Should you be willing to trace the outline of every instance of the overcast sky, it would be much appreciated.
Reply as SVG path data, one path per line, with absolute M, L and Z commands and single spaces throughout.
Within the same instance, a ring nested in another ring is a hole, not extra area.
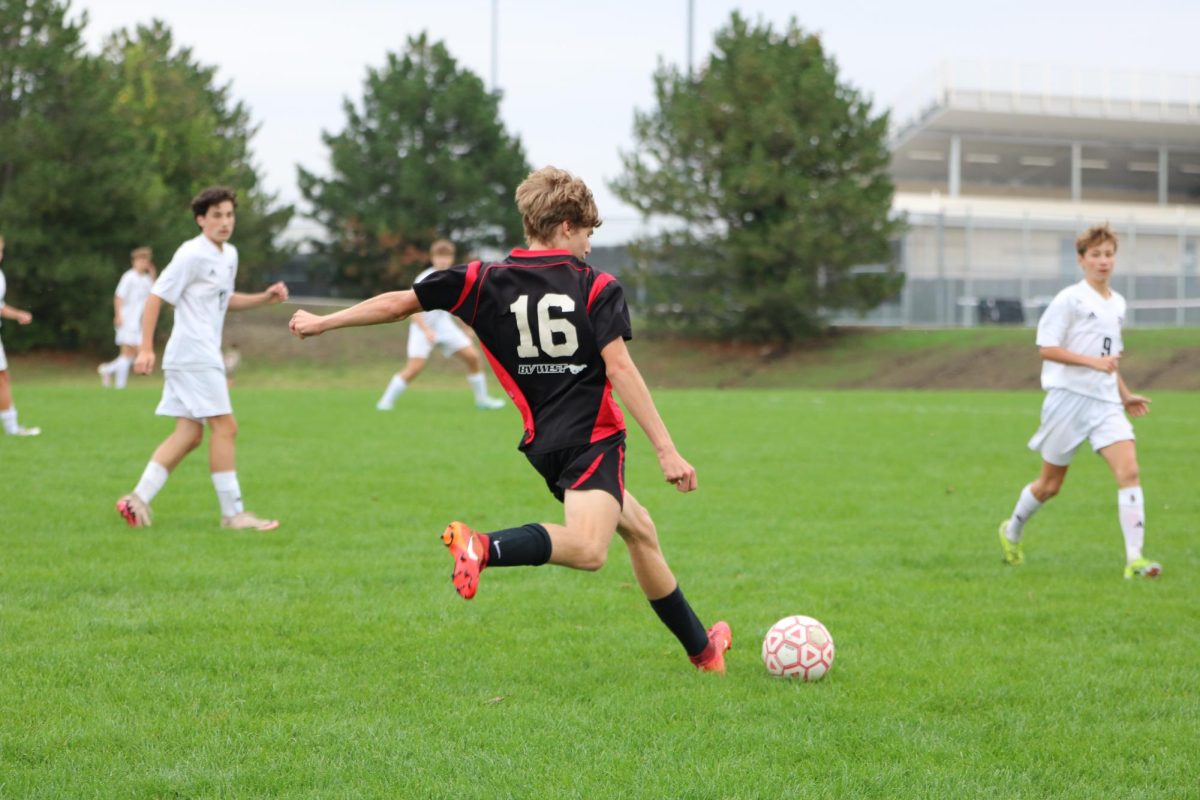
M 324 174 L 327 162 L 321 131 L 338 132 L 344 127 L 343 99 L 359 101 L 367 68 L 381 66 L 387 51 L 400 52 L 408 36 L 424 31 L 445 42 L 459 63 L 491 82 L 491 0 L 289 0 L 76 0 L 71 8 L 89 13 L 88 40 L 95 48 L 111 32 L 159 17 L 172 28 L 177 44 L 188 46 L 202 63 L 214 65 L 261 128 L 252 145 L 268 186 L 282 201 L 299 203 L 296 164 Z M 698 64 L 733 10 L 783 26 L 794 15 L 804 29 L 819 33 L 847 79 L 885 108 L 909 98 L 922 84 L 931 88 L 939 64 L 946 59 L 974 59 L 1175 73 L 1200 73 L 1200 0 L 1093 1 L 1059 0 L 865 2 L 861 0 L 695 0 L 694 54 Z M 606 222 L 593 239 L 598 245 L 623 242 L 639 227 L 635 212 L 620 203 L 604 185 L 620 173 L 619 150 L 631 148 L 633 110 L 651 108 L 653 71 L 660 59 L 683 66 L 687 58 L 687 0 L 498 0 L 498 82 L 503 94 L 501 110 L 507 128 L 521 138 L 532 165 L 554 164 L 581 175 L 592 187 Z

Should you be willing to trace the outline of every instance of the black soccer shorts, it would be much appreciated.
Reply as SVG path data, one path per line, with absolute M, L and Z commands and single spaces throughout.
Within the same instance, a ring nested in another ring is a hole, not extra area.
M 609 492 L 623 508 L 624 477 L 625 432 L 620 432 L 597 442 L 585 445 L 541 453 L 526 453 L 527 459 L 542 476 L 551 492 L 561 503 L 564 499 L 566 490 L 586 490 L 597 489 Z

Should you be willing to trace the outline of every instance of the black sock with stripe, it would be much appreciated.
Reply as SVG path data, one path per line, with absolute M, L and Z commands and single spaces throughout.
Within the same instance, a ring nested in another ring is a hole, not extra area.
M 674 591 L 666 596 L 656 600 L 650 600 L 650 604 L 664 625 L 673 633 L 683 646 L 689 656 L 696 656 L 703 652 L 709 643 L 707 633 L 677 584 Z
M 535 522 L 516 528 L 500 530 L 487 534 L 488 540 L 487 567 L 535 566 L 545 564 L 550 558 L 552 547 L 550 536 L 544 526 Z

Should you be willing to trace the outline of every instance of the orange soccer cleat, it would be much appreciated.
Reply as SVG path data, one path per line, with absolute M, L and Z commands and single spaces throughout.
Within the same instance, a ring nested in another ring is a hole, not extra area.
M 456 590 L 464 599 L 471 600 L 477 591 L 480 572 L 487 566 L 487 536 L 474 531 L 462 522 L 454 521 L 449 524 L 440 537 L 454 559 L 452 580 Z
M 689 658 L 700 671 L 707 672 L 714 672 L 725 675 L 725 653 L 732 648 L 732 638 L 730 626 L 724 621 L 718 621 L 707 631 L 709 643 L 705 650 L 697 655 Z

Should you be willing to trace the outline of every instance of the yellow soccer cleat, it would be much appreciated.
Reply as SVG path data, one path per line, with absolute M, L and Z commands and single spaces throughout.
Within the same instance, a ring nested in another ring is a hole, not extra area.
M 1012 566 L 1018 566 L 1023 564 L 1023 550 L 1021 542 L 1012 542 L 1007 536 L 1007 529 L 1009 520 L 1004 520 L 999 527 L 999 537 L 1002 548 L 1003 557 L 1002 558 L 1003 563 Z

